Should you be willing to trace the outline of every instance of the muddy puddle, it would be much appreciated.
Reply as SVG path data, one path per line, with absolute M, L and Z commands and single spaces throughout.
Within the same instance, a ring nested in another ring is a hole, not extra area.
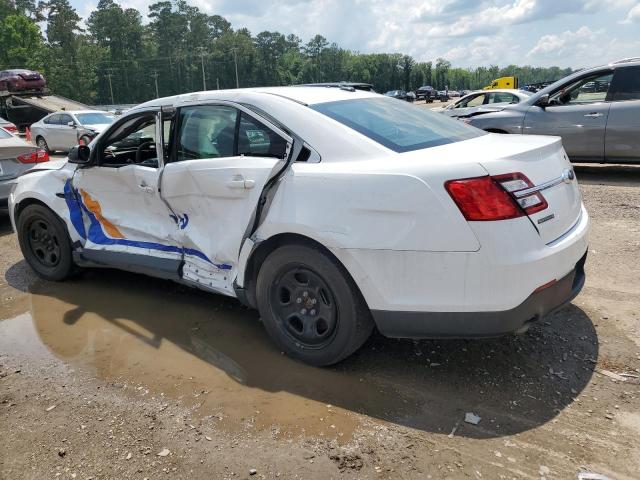
M 135 395 L 165 396 L 168 401 L 179 400 L 202 415 L 217 417 L 221 426 L 230 429 L 245 427 L 268 428 L 283 434 L 309 434 L 345 441 L 350 438 L 359 420 L 352 412 L 319 400 L 340 395 L 356 410 L 379 395 L 376 387 L 363 382 L 354 391 L 352 378 L 343 373 L 312 368 L 292 361 L 284 356 L 269 343 L 255 312 L 242 308 L 234 300 L 187 291 L 142 277 L 114 274 L 108 272 L 109 280 L 96 279 L 55 284 L 43 284 L 32 287 L 28 312 L 0 323 L 0 334 L 6 349 L 18 349 L 33 356 L 44 356 L 42 349 L 71 364 L 84 369 L 99 379 L 124 384 Z
M 216 417 L 221 428 L 268 430 L 282 436 L 301 435 L 348 441 L 359 425 L 371 419 L 446 434 L 463 418 L 466 411 L 475 411 L 487 419 L 481 426 L 460 425 L 457 435 L 475 437 L 494 437 L 525 431 L 552 419 L 587 383 L 593 370 L 585 359 L 598 358 L 593 326 L 584 312 L 573 306 L 562 313 L 563 331 L 550 335 L 564 335 L 563 342 L 572 342 L 572 350 L 562 351 L 536 336 L 485 341 L 397 341 L 375 336 L 354 356 L 335 367 L 322 369 L 307 366 L 285 357 L 268 339 L 256 312 L 241 307 L 235 300 L 200 292 L 142 276 L 114 271 L 94 270 L 61 284 L 35 280 L 30 286 L 23 314 L 14 315 L 15 306 L 0 312 L 0 349 L 4 353 L 21 352 L 34 357 L 51 355 L 99 379 L 123 385 L 133 395 L 163 396 L 169 401 L 181 401 L 200 415 Z M 563 383 L 548 373 L 549 363 L 564 358 Z

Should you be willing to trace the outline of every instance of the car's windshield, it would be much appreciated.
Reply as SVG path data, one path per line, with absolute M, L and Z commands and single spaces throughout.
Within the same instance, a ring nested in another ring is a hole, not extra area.
M 76 114 L 78 121 L 83 125 L 92 125 L 109 124 L 113 123 L 115 117 L 113 116 L 98 112 L 94 113 L 84 113 Z
M 405 152 L 452 143 L 477 137 L 486 134 L 480 130 L 470 127 L 463 123 L 440 114 L 431 112 L 426 108 L 387 98 L 367 98 L 323 103 L 310 106 L 314 109 L 372 139 L 388 148 L 397 152 Z

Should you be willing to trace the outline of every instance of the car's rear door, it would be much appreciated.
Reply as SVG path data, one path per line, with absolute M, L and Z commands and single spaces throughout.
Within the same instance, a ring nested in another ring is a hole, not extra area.
M 534 106 L 530 107 L 525 116 L 523 133 L 528 134 L 555 135 L 562 137 L 564 148 L 572 161 L 602 161 L 604 157 L 604 146 L 605 130 L 610 107 L 610 103 L 606 101 L 608 89 L 613 75 L 609 69 L 595 74 L 591 74 L 571 82 L 550 95 L 550 103 L 547 107 Z
M 611 102 L 611 107 L 607 124 L 605 138 L 605 160 L 609 162 L 640 162 L 640 65 L 630 67 L 618 67 L 615 71 L 609 95 Z
M 216 291 L 231 294 L 236 273 L 240 249 L 265 186 L 270 179 L 285 166 L 292 139 L 276 126 L 238 105 L 220 103 L 216 104 L 182 106 L 178 112 L 178 128 L 172 161 L 166 165 L 162 177 L 162 195 L 176 215 L 180 227 L 181 240 L 185 255 L 182 273 L 184 279 Z

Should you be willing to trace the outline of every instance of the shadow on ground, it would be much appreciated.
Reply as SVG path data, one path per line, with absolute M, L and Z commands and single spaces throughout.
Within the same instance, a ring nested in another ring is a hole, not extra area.
M 604 164 L 586 164 L 574 164 L 574 169 L 579 182 L 584 184 L 607 185 L 630 186 L 640 186 L 640 165 Z
M 118 377 L 136 377 L 128 380 L 166 385 L 169 390 L 196 377 L 214 383 L 206 388 L 217 403 L 226 395 L 251 396 L 259 389 L 262 403 L 283 401 L 276 393 L 286 392 L 295 396 L 340 407 L 399 425 L 446 434 L 458 423 L 457 435 L 478 438 L 496 437 L 513 434 L 537 427 L 555 417 L 585 387 L 593 373 L 598 354 L 598 340 L 591 319 L 579 308 L 571 304 L 523 336 L 471 341 L 455 340 L 427 341 L 391 340 L 376 334 L 352 357 L 332 368 L 318 369 L 298 363 L 282 355 L 268 339 L 256 312 L 246 309 L 231 299 L 193 290 L 167 282 L 127 273 L 107 270 L 90 270 L 65 283 L 35 282 L 32 287 L 31 316 L 40 340 L 51 351 L 64 360 L 90 363 L 99 377 L 109 380 Z M 11 267 L 6 275 L 7 282 L 21 289 L 25 286 L 18 281 L 24 266 L 22 262 Z M 466 425 L 462 420 L 470 410 L 484 418 L 478 426 Z M 226 379 L 223 383 L 213 381 L 216 375 Z M 281 416 L 290 414 L 283 405 Z

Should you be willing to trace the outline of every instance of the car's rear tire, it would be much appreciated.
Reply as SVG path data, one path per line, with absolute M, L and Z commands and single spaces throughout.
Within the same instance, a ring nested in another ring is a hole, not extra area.
M 19 215 L 17 221 L 17 230 L 20 247 L 26 261 L 38 275 L 48 280 L 57 281 L 63 280 L 71 275 L 75 269 L 72 256 L 71 242 L 66 228 L 62 221 L 47 207 L 37 204 L 27 205 Z
M 49 153 L 51 153 L 51 149 L 50 151 L 46 141 L 43 136 L 38 136 L 36 139 L 36 144 L 40 149 L 45 151 Z
M 360 292 L 346 271 L 329 255 L 317 248 L 301 245 L 286 245 L 275 250 L 266 258 L 258 274 L 256 289 L 257 304 L 266 330 L 275 343 L 289 356 L 315 366 L 324 366 L 337 363 L 353 353 L 367 340 L 373 329 L 373 320 Z

